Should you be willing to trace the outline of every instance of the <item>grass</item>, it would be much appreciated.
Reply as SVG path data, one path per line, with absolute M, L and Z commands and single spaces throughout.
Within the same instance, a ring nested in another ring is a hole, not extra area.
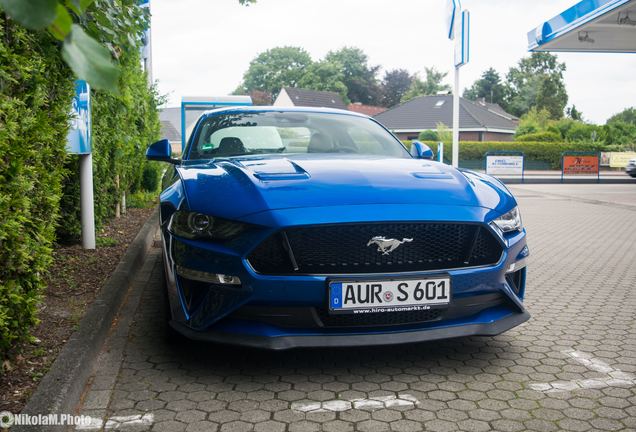
M 117 240 L 111 237 L 105 236 L 103 237 L 97 237 L 96 240 L 96 246 L 99 247 L 110 247 L 115 246 L 118 244 Z
M 33 349 L 32 353 L 34 356 L 41 357 L 45 356 L 47 353 L 47 352 L 44 348 L 40 347 Z

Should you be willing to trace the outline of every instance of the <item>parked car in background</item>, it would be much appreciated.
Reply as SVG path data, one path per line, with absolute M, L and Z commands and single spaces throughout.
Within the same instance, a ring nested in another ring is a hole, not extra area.
M 626 173 L 631 176 L 631 177 L 636 178 L 636 157 L 635 159 L 630 159 L 626 167 Z
M 147 158 L 173 164 L 164 177 L 160 203 L 160 218 L 171 327 L 188 338 L 276 349 L 303 347 L 396 344 L 474 335 L 497 335 L 529 319 L 524 302 L 528 248 L 517 202 L 504 185 L 492 177 L 434 162 L 432 150 L 416 141 L 409 150 L 380 123 L 364 115 L 333 109 L 263 107 L 221 108 L 206 113 L 198 120 L 180 161 L 172 158 L 168 140 L 158 141 L 148 149 Z

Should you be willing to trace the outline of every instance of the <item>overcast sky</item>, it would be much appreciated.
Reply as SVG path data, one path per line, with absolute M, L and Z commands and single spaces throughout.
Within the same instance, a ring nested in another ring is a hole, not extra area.
M 236 88 L 250 62 L 258 53 L 273 47 L 290 45 L 304 47 L 316 61 L 328 52 L 346 45 L 359 47 L 368 54 L 371 64 L 382 66 L 383 70 L 398 68 L 421 73 L 426 65 L 450 72 L 452 68 L 452 44 L 445 36 L 445 0 L 258 0 L 258 4 L 247 7 L 240 6 L 237 0 L 152 0 L 153 72 L 161 93 L 169 95 L 169 106 L 176 106 L 183 95 L 218 96 L 229 94 Z M 503 76 L 511 65 L 527 54 L 527 32 L 574 4 L 578 0 L 462 0 L 463 7 L 471 11 L 471 62 L 461 69 L 461 87 L 468 87 L 486 68 L 493 67 Z M 575 104 L 587 120 L 599 123 L 628 106 L 636 106 L 636 56 L 625 54 L 572 54 L 559 54 L 559 59 L 567 64 L 565 79 L 569 96 L 568 105 Z M 449 73 L 446 81 L 450 84 L 453 76 Z

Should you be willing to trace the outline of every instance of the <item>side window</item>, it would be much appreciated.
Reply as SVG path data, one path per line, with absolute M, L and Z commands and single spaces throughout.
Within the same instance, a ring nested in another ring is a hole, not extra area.
M 286 148 L 286 152 L 291 153 L 307 153 L 312 131 L 305 127 L 278 127 L 278 131 L 284 146 Z
M 383 154 L 383 145 L 371 132 L 364 128 L 354 126 L 347 129 L 347 133 L 357 148 L 360 154 Z

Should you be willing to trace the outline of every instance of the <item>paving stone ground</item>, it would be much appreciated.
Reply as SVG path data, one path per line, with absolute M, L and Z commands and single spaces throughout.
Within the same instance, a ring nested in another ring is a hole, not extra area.
M 152 251 L 102 353 L 80 411 L 97 419 L 92 430 L 171 431 L 457 431 L 592 431 L 636 430 L 636 189 L 631 185 L 580 185 L 563 187 L 533 185 L 512 187 L 520 202 L 531 250 L 526 302 L 533 317 L 528 323 L 493 338 L 468 338 L 403 346 L 345 349 L 322 349 L 276 352 L 241 349 L 188 341 L 173 344 L 166 339 L 162 320 L 161 269 L 159 248 Z

